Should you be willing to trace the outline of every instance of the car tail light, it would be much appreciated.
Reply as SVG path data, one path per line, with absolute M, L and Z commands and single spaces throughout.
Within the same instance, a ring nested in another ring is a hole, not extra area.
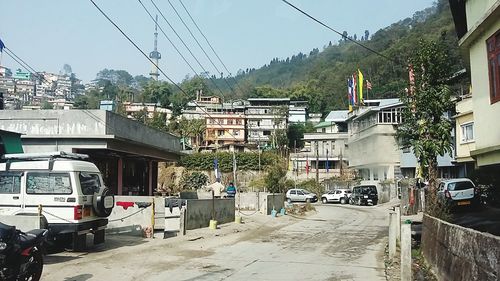
M 444 195 L 445 193 L 445 197 L 451 199 L 451 195 L 449 191 L 447 190 L 445 190 Z
M 83 215 L 83 213 L 82 206 L 80 205 L 76 205 L 78 206 L 74 206 L 74 220 L 78 220 L 82 219 Z

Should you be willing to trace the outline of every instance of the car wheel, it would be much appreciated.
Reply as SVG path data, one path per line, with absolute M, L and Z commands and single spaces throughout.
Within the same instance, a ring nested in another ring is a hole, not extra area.
M 340 204 L 345 204 L 346 203 L 346 199 L 345 198 L 341 198 L 340 200 Z
M 287 202 L 290 203 L 292 203 L 292 200 L 289 198 L 287 198 Z
M 323 197 L 322 200 L 322 201 L 323 204 L 327 204 L 328 200 L 327 202 L 327 198 Z
M 308 203 L 312 202 L 311 201 L 311 199 L 310 198 L 306 198 L 305 202 Z

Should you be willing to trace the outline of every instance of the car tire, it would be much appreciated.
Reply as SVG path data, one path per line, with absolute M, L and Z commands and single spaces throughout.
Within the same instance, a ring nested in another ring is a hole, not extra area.
M 287 203 L 292 203 L 292 200 L 289 198 L 287 198 Z
M 307 203 L 311 203 L 311 199 L 310 198 L 306 198 L 305 202 Z
M 327 198 L 323 197 L 322 199 L 322 203 L 325 204 L 329 203 L 328 202 Z
M 107 217 L 111 214 L 114 204 L 114 196 L 109 188 L 105 187 L 107 188 L 102 189 L 99 193 L 94 194 L 93 207 L 95 214 L 99 217 Z M 105 203 L 106 196 L 107 197 L 113 197 L 113 206 L 110 207 L 112 208 L 106 208 L 104 203 Z
M 340 204 L 345 204 L 346 203 L 346 199 L 345 198 L 341 198 L 340 200 Z

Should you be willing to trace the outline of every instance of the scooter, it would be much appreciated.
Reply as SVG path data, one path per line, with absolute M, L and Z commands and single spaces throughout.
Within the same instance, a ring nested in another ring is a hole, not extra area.
M 39 229 L 31 230 L 25 233 L 16 229 L 16 227 L 0 223 L 0 280 L 13 281 L 37 281 L 41 278 L 43 267 L 43 248 L 49 231 L 45 229 Z

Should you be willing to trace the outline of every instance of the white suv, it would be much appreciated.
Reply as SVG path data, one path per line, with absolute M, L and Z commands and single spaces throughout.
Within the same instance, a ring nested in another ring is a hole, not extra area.
M 291 189 L 287 191 L 286 195 L 286 199 L 288 203 L 290 203 L 294 201 L 306 202 L 308 203 L 312 202 L 316 202 L 318 200 L 317 195 L 308 191 L 304 189 Z
M 114 204 L 114 197 L 109 189 L 105 187 L 99 170 L 93 163 L 76 159 L 86 159 L 87 155 L 57 152 L 53 153 L 33 153 L 4 155 L 5 163 L 0 163 L 0 215 L 32 215 L 41 213 L 47 222 L 50 236 L 55 242 L 59 241 L 71 244 L 74 250 L 83 250 L 86 245 L 86 233 L 94 233 L 94 244 L 103 243 L 105 238 L 105 229 Z
M 326 193 L 321 196 L 321 202 L 325 204 L 331 202 L 338 202 L 342 204 L 344 204 L 348 203 L 352 193 L 353 192 L 349 189 L 335 189 L 337 190 L 332 190 Z

